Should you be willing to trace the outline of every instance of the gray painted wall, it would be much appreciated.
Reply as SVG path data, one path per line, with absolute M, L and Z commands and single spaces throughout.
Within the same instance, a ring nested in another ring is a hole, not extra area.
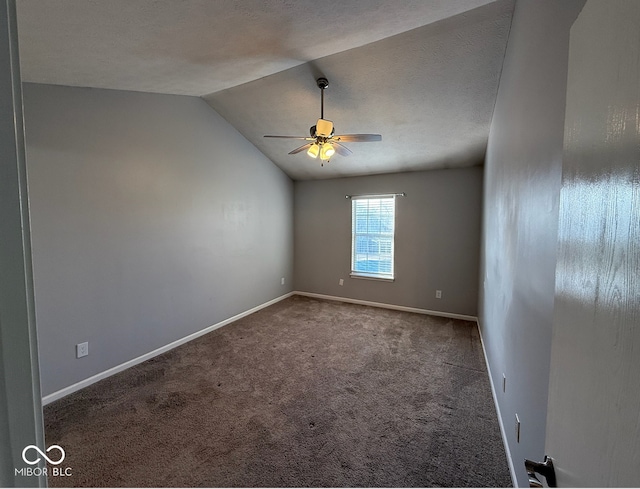
M 464 168 L 314 181 L 295 181 L 295 289 L 301 291 L 431 310 L 475 316 L 477 306 L 480 226 L 482 191 L 482 167 Z M 389 193 L 406 192 L 407 197 L 397 197 L 396 210 L 395 266 L 396 279 L 393 283 L 350 278 L 351 228 L 351 201 L 344 197 L 348 194 Z M 442 299 L 435 299 L 435 289 L 442 289 Z M 339 285 L 340 278 L 344 279 L 344 286 Z
M 15 0 L 0 1 L 0 112 L 0 338 L 0 487 L 37 487 L 46 485 L 46 476 L 16 475 L 15 469 L 21 470 L 26 466 L 21 457 L 24 447 L 34 444 L 44 450 L 44 435 L 41 404 L 31 261 L 29 218 L 23 125 L 21 83 L 18 50 L 16 9 Z M 46 465 L 42 462 L 33 467 L 41 469 Z
M 43 394 L 47 395 L 280 296 L 293 290 L 293 183 L 200 98 L 28 84 L 24 88 L 28 178 L 32 212 L 34 273 Z M 89 357 L 75 359 L 75 344 L 89 341 Z
M 563 137 L 569 38 L 569 30 L 585 0 L 565 1 L 546 0 L 533 2 L 517 1 L 492 123 L 485 165 L 485 188 L 479 318 L 485 347 L 510 452 L 519 486 L 528 486 L 522 459 L 542 460 L 544 453 L 553 312 L 558 222 L 558 206 L 561 183 Z M 515 413 L 521 420 L 520 443 L 515 442 Z M 507 376 L 506 393 L 502 391 L 502 373 Z

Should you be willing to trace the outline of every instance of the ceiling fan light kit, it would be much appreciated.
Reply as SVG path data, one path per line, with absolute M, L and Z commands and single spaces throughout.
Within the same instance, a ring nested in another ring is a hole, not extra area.
M 309 142 L 289 152 L 289 154 L 296 154 L 306 150 L 308 155 L 312 158 L 317 159 L 319 155 L 321 162 L 329 160 L 336 152 L 342 156 L 349 156 L 353 152 L 340 142 L 366 142 L 381 141 L 382 137 L 378 134 L 357 134 L 335 135 L 335 129 L 332 121 L 324 119 L 324 90 L 328 87 L 329 83 L 327 79 L 321 77 L 316 80 L 318 86 L 321 90 L 321 114 L 315 125 L 310 127 L 310 137 L 265 135 L 266 138 L 286 138 L 304 140 Z
M 335 154 L 335 150 L 331 144 L 332 143 L 324 143 L 321 148 L 320 153 L 321 160 L 328 160 Z
M 314 159 L 318 157 L 319 153 L 319 148 L 318 144 L 314 143 L 309 147 L 309 148 L 307 152 L 308 155 Z

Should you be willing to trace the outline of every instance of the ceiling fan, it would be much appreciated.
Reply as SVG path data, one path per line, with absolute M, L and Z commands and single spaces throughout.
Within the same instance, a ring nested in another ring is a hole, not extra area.
M 317 85 L 321 90 L 321 115 L 314 126 L 310 127 L 310 137 L 266 135 L 263 137 L 270 138 L 282 138 L 304 140 L 309 142 L 289 152 L 288 154 L 296 154 L 306 150 L 308 155 L 314 159 L 320 157 L 322 162 L 327 161 L 336 153 L 342 156 L 348 156 L 352 154 L 351 150 L 342 144 L 346 142 L 366 142 L 381 141 L 382 136 L 378 134 L 355 134 L 335 135 L 335 129 L 332 121 L 324 119 L 324 90 L 328 87 L 329 83 L 327 79 L 322 77 L 317 79 Z

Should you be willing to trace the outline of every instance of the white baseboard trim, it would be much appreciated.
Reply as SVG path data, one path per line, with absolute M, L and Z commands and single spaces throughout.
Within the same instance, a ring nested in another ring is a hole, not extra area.
M 215 324 L 140 356 L 104 371 L 43 397 L 41 402 L 46 405 L 92 384 L 166 352 L 212 331 L 242 318 L 294 295 L 344 302 L 415 313 L 472 321 L 477 321 L 476 316 L 471 316 L 416 308 L 376 302 L 355 299 L 298 291 L 293 291 Z
M 354 299 L 342 297 L 298 291 L 294 291 L 294 294 L 307 297 L 330 300 L 350 303 L 369 306 L 415 313 L 465 320 L 472 321 L 477 321 L 477 317 L 473 316 L 429 310 L 404 306 Z
M 501 433 L 502 438 L 506 454 L 511 477 L 513 486 L 517 488 L 517 481 L 515 469 L 503 421 L 497 397 L 496 390 L 493 380 L 493 378 L 482 335 L 482 331 L 479 320 L 478 318 L 476 321 L 480 338 L 486 366 L 488 374 L 494 403 L 496 410 Z
M 98 381 L 120 372 L 195 339 L 214 330 L 233 322 L 294 295 L 296 292 L 290 292 L 253 308 L 238 314 L 220 322 L 205 328 L 152 351 L 104 371 L 74 384 L 57 391 L 42 398 L 42 404 L 46 405 L 90 385 Z

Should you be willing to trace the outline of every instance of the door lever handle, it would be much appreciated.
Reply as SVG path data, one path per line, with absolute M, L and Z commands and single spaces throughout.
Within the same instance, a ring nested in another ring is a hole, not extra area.
M 544 487 L 536 475 L 537 473 L 545 477 L 548 487 L 552 488 L 557 487 L 555 472 L 552 459 L 545 455 L 544 462 L 540 463 L 525 459 L 525 467 L 528 475 L 529 487 L 534 487 L 539 488 Z

